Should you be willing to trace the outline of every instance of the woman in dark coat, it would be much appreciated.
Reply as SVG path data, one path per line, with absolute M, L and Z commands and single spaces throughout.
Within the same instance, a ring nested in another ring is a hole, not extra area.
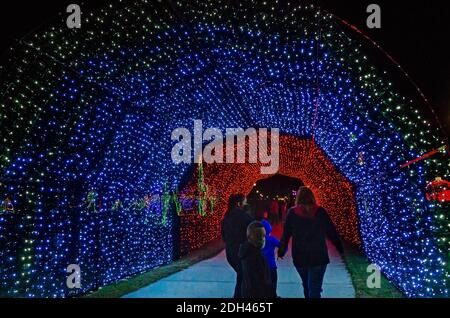
M 330 262 L 326 242 L 326 238 L 330 239 L 340 253 L 343 253 L 343 246 L 338 234 L 334 226 L 325 209 L 317 205 L 313 192 L 307 187 L 301 187 L 298 191 L 294 207 L 290 208 L 287 214 L 283 230 L 283 233 L 278 252 L 278 257 L 282 258 L 285 254 L 291 237 L 293 237 L 292 248 L 292 255 L 294 264 L 302 280 L 305 298 L 320 298 L 321 296 L 323 279 L 327 265 Z
M 254 220 L 243 208 L 246 203 L 246 197 L 242 194 L 234 194 L 229 197 L 228 210 L 222 221 L 221 228 L 221 234 L 222 238 L 225 243 L 226 254 L 227 260 L 230 265 L 236 272 L 236 283 L 234 295 L 234 298 L 241 298 L 241 286 L 242 278 L 241 263 L 238 256 L 239 248 L 242 243 L 246 242 L 247 238 L 247 226 Z

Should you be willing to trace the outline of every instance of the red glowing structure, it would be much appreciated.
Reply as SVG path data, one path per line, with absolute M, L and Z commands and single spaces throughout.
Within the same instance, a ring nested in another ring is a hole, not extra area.
M 279 146 L 280 156 L 279 169 L 278 173 L 287 176 L 300 179 L 313 190 L 320 204 L 327 209 L 341 236 L 347 241 L 360 244 L 360 238 L 358 228 L 357 210 L 353 186 L 334 166 L 320 148 L 311 140 L 290 136 L 280 136 Z M 213 212 L 207 211 L 204 217 L 196 213 L 182 213 L 180 228 L 181 253 L 185 254 L 220 236 L 220 224 L 227 207 L 227 200 L 230 194 L 235 193 L 249 194 L 258 180 L 273 176 L 260 173 L 261 163 L 223 164 L 213 163 L 215 164 L 204 164 L 203 172 L 205 183 L 211 193 L 218 193 L 218 199 Z M 191 180 L 182 192 L 195 194 L 198 190 L 198 168 Z
M 449 202 L 450 202 L 450 182 L 442 179 L 443 178 L 437 177 L 436 178 L 436 179 L 432 181 L 427 185 L 426 190 L 426 196 L 427 200 L 432 201 L 437 201 L 442 203 Z

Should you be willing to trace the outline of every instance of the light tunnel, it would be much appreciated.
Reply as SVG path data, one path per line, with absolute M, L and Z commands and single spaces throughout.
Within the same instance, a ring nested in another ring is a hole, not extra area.
M 0 71 L 2 97 L 0 105 L 0 192 L 3 202 L 0 217 L 0 295 L 5 296 L 40 297 L 65 297 L 75 295 L 66 287 L 67 265 L 76 263 L 83 271 L 83 284 L 77 295 L 167 263 L 217 238 L 228 195 L 233 192 L 249 193 L 255 181 L 262 178 L 258 164 L 202 165 L 202 182 L 221 195 L 212 208 L 208 201 L 200 214 L 197 207 L 187 212 L 172 199 L 178 195 L 198 194 L 199 167 L 195 164 L 173 164 L 171 132 L 178 127 L 192 128 L 194 119 L 202 119 L 204 127 L 280 128 L 280 173 L 301 179 L 314 189 L 322 205 L 326 207 L 343 238 L 362 246 L 369 260 L 378 265 L 391 282 L 409 297 L 448 297 L 449 225 L 448 202 L 429 202 L 425 195 L 426 184 L 438 177 L 449 179 L 449 164 L 445 137 L 421 96 L 414 91 L 405 91 L 390 60 L 373 54 L 374 47 L 352 29 L 318 7 L 267 1 L 249 5 L 242 2 L 192 1 L 141 1 L 113 3 L 88 16 L 80 29 L 68 30 L 63 19 L 28 35 L 9 51 Z M 433 156 L 402 168 L 403 164 L 437 148 L 442 149 Z
M 359 234 L 356 201 L 352 184 L 343 176 L 336 169 L 326 156 L 312 141 L 290 136 L 281 136 L 279 140 L 279 147 L 280 159 L 278 173 L 289 177 L 300 179 L 314 191 L 319 203 L 328 210 L 333 221 L 344 240 L 354 244 L 360 244 L 360 238 Z M 232 164 L 222 163 L 202 164 L 202 167 L 195 171 L 194 176 L 182 192 L 186 198 L 204 198 L 205 213 L 212 217 L 204 217 L 195 210 L 194 213 L 185 213 L 181 227 L 181 239 L 183 243 L 182 254 L 187 253 L 200 247 L 220 233 L 220 223 L 227 208 L 227 198 L 234 193 L 249 194 L 257 181 L 272 176 L 267 174 L 262 174 L 260 168 L 267 164 L 255 163 L 249 163 L 247 159 L 245 163 L 236 163 Z M 248 140 L 245 146 L 247 157 L 250 147 Z M 225 145 L 223 151 L 225 155 Z

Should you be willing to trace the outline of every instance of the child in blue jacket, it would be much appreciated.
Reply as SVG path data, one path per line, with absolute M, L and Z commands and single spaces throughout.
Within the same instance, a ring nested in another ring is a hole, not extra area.
M 271 236 L 272 228 L 270 224 L 267 220 L 263 220 L 262 223 L 265 229 L 266 233 L 265 243 L 264 247 L 262 251 L 270 270 L 272 285 L 273 291 L 273 295 L 277 295 L 276 291 L 277 287 L 277 267 L 275 259 L 275 248 L 279 246 L 280 242 L 275 237 Z

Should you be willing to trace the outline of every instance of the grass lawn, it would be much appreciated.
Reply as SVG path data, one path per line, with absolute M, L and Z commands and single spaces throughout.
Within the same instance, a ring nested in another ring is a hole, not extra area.
M 201 249 L 193 252 L 187 256 L 184 257 L 167 265 L 162 266 L 134 276 L 130 277 L 100 288 L 97 290 L 82 296 L 88 298 L 118 298 L 137 290 L 161 279 L 192 266 L 194 264 L 206 259 L 216 256 L 224 247 L 224 243 L 220 240 L 209 243 Z
M 391 284 L 383 274 L 381 276 L 381 288 L 368 288 L 366 282 L 370 273 L 367 273 L 367 268 L 370 263 L 358 247 L 348 244 L 344 244 L 345 253 L 343 257 L 352 280 L 353 286 L 354 284 L 356 298 L 404 298 L 404 295 L 395 287 Z

